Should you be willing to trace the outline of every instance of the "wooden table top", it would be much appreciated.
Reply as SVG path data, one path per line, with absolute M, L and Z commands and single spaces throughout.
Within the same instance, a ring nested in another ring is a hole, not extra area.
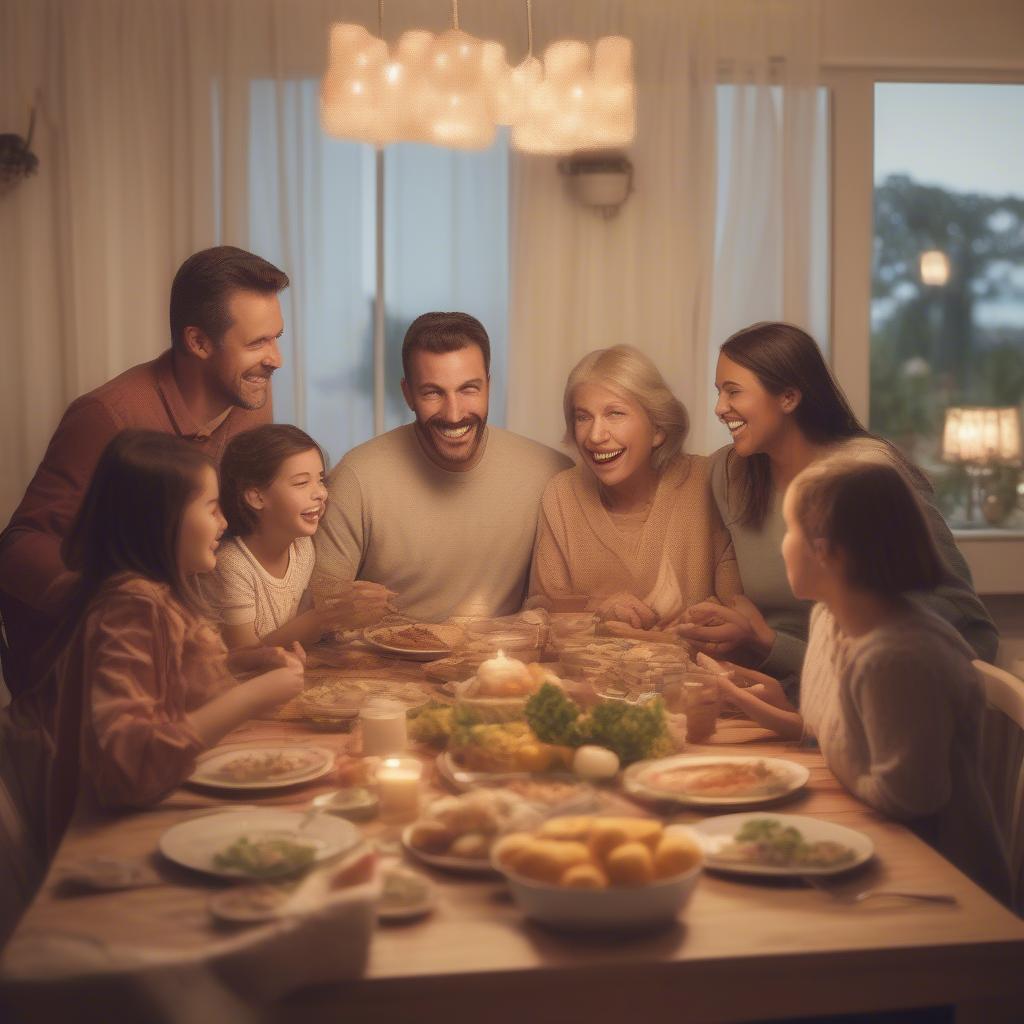
M 753 881 L 706 872 L 680 922 L 667 930 L 633 937 L 564 935 L 526 922 L 498 879 L 450 875 L 424 868 L 438 889 L 435 913 L 416 922 L 379 927 L 373 937 L 368 968 L 361 980 L 297 993 L 272 1011 L 282 1019 L 335 1020 L 341 1007 L 356 1020 L 467 1021 L 473 1006 L 490 1021 L 613 1019 L 638 1014 L 646 1021 L 729 1021 L 944 1004 L 970 1004 L 987 997 L 1024 1007 L 1024 922 L 991 899 L 907 829 L 866 808 L 839 785 L 817 751 L 782 743 L 746 723 L 724 723 L 708 746 L 690 747 L 689 752 L 742 752 L 785 757 L 809 768 L 809 786 L 778 810 L 827 819 L 865 832 L 875 844 L 876 857 L 846 883 L 852 891 L 874 885 L 946 891 L 958 896 L 957 907 L 875 899 L 854 907 L 787 880 Z M 20 941 L 44 931 L 74 931 L 114 945 L 144 943 L 149 950 L 195 950 L 223 935 L 208 915 L 207 900 L 218 884 L 167 862 L 156 851 L 158 838 L 170 826 L 224 800 L 183 787 L 153 810 L 72 824 L 43 887 L 10 942 L 5 956 L 16 959 Z M 158 873 L 162 883 L 148 888 L 65 898 L 54 881 L 71 862 L 100 855 L 145 859 Z M 224 742 L 247 743 L 283 738 L 344 751 L 352 739 L 344 734 L 314 732 L 296 721 L 250 722 Z M 337 785 L 329 779 L 257 800 L 246 794 L 233 801 L 304 809 L 314 794 Z M 703 814 L 673 813 L 672 821 L 694 822 Z M 384 826 L 372 822 L 364 831 L 378 835 Z

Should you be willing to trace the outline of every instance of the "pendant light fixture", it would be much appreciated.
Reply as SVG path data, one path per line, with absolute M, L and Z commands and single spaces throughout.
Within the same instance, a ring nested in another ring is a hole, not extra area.
M 378 36 L 373 36 L 361 25 L 349 23 L 331 25 L 327 68 L 321 84 L 321 125 L 328 134 L 381 146 L 398 141 L 427 142 L 455 148 L 478 149 L 488 147 L 494 139 L 498 98 L 510 74 L 503 45 L 478 39 L 459 29 L 458 0 L 452 0 L 452 28 L 437 35 L 423 29 L 404 32 L 391 52 L 383 36 L 383 0 L 378 1 Z
M 378 1 L 378 37 L 356 23 L 331 25 L 328 64 L 321 86 L 321 124 L 327 133 L 380 146 L 399 141 L 426 142 L 453 148 L 482 149 L 492 145 L 497 124 L 512 126 L 512 147 L 528 153 L 566 154 L 582 150 L 619 148 L 632 142 L 635 132 L 635 95 L 631 41 L 621 36 L 600 37 L 593 48 L 578 40 L 561 40 L 549 44 L 541 61 L 533 53 L 532 0 L 526 0 L 528 53 L 516 68 L 509 68 L 504 45 L 471 36 L 459 27 L 458 0 L 452 0 L 452 28 L 436 35 L 423 29 L 405 32 L 391 51 L 383 36 L 383 0 Z
M 593 48 L 578 40 L 562 40 L 551 43 L 544 52 L 543 64 L 533 57 L 532 0 L 526 0 L 529 45 L 527 58 L 515 71 L 521 90 L 513 116 L 512 144 L 516 149 L 530 153 L 559 155 L 582 150 L 609 149 L 631 144 L 635 135 L 635 87 L 633 77 L 631 41 L 623 36 L 600 37 Z

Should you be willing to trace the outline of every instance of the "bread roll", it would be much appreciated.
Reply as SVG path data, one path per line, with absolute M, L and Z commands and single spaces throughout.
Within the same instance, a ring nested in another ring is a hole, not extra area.
M 608 823 L 614 823 L 624 830 L 629 841 L 641 842 L 648 846 L 653 853 L 662 837 L 664 829 L 662 823 L 656 819 L 641 817 L 609 817 L 602 820 Z
M 469 859 L 486 859 L 490 849 L 490 841 L 488 837 L 478 832 L 469 832 L 460 836 L 452 842 L 447 852 L 451 856 Z
M 652 851 L 656 849 L 661 840 L 664 833 L 663 824 L 658 820 L 643 818 L 626 819 L 626 832 L 631 840 L 644 843 Z
M 548 839 L 585 841 L 595 820 L 592 816 L 568 816 L 548 819 L 541 826 L 538 832 L 539 836 Z
M 515 871 L 528 878 L 547 883 L 557 885 L 566 871 L 574 865 L 587 863 L 589 859 L 588 848 L 579 842 L 544 839 L 536 839 L 521 852 L 515 862 Z
M 501 839 L 497 852 L 497 862 L 506 869 L 515 869 L 518 860 L 523 851 L 534 842 L 532 835 L 525 833 L 510 833 Z
M 445 853 L 455 837 L 455 833 L 441 822 L 426 820 L 413 824 L 409 837 L 409 843 L 414 848 L 428 853 L 437 854 Z
M 596 865 L 592 863 L 584 863 L 575 865 L 566 870 L 560 879 L 560 885 L 567 888 L 600 889 L 608 888 L 608 880 L 603 871 Z
M 617 847 L 610 852 L 605 866 L 609 880 L 612 884 L 626 886 L 641 886 L 650 883 L 654 878 L 654 869 L 652 855 L 648 846 L 641 842 L 628 842 Z
M 629 841 L 629 837 L 617 819 L 596 819 L 590 831 L 588 845 L 592 856 L 595 862 L 602 865 L 606 863 L 608 855 L 617 847 Z
M 671 834 L 662 838 L 654 854 L 654 866 L 655 876 L 660 879 L 672 877 L 687 872 L 702 860 L 702 851 L 695 841 L 685 835 Z

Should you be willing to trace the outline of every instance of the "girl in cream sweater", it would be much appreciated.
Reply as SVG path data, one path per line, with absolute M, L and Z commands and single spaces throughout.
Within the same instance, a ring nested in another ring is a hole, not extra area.
M 807 653 L 802 670 L 799 711 L 789 703 L 775 679 L 735 668 L 756 684 L 745 691 L 726 678 L 721 684 L 726 696 L 754 718 L 788 738 L 814 735 L 830 769 L 853 794 L 882 813 L 902 821 L 982 886 L 1007 903 L 1010 893 L 1008 869 L 989 798 L 982 784 L 979 762 L 984 695 L 971 663 L 973 653 L 954 629 L 918 603 L 911 594 L 932 589 L 942 577 L 942 567 L 919 504 L 900 472 L 885 462 L 834 458 L 816 463 L 793 479 L 782 506 L 787 529 L 781 547 L 793 595 L 818 602 L 812 612 Z

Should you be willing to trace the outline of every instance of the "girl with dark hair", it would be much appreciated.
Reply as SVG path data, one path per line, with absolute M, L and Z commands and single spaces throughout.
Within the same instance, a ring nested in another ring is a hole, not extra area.
M 785 533 L 781 546 L 788 581 L 796 597 L 817 602 L 811 614 L 809 641 L 801 675 L 799 712 L 788 700 L 780 684 L 770 676 L 733 666 L 719 684 L 724 696 L 758 722 L 791 739 L 813 734 L 831 771 L 857 797 L 888 816 L 906 822 L 941 853 L 1005 903 L 1010 895 L 1009 871 L 979 767 L 984 694 L 971 662 L 974 654 L 955 629 L 908 595 L 934 588 L 945 572 L 920 505 L 902 472 L 886 461 L 839 456 L 817 461 L 793 479 L 782 502 Z M 878 520 L 863 516 L 861 508 L 871 507 Z M 752 685 L 739 688 L 736 677 Z
M 217 563 L 218 591 L 213 601 L 219 606 L 225 640 L 231 649 L 262 643 L 281 646 L 316 643 L 329 630 L 352 628 L 376 622 L 387 612 L 392 593 L 379 584 L 359 580 L 322 607 L 313 609 L 307 590 L 315 562 L 313 543 L 327 500 L 324 457 L 316 441 L 296 426 L 272 423 L 238 435 L 226 448 L 221 464 L 221 503 L 231 536 L 218 551 Z
M 291 699 L 303 689 L 303 665 L 297 656 L 279 650 L 250 652 L 229 666 L 228 655 L 196 589 L 195 576 L 214 570 L 216 549 L 225 524 L 219 508 L 217 475 L 210 460 L 183 439 L 153 431 L 129 430 L 116 435 L 103 452 L 63 550 L 64 561 L 78 576 L 44 674 L 37 688 L 18 696 L 0 724 L 0 777 L 20 810 L 40 864 L 54 851 L 78 798 L 104 808 L 140 807 L 155 803 L 189 777 L 197 756 L 239 725 Z M 244 685 L 237 685 L 230 669 L 264 671 Z
M 766 673 L 795 684 L 806 648 L 809 606 L 790 591 L 778 549 L 784 529 L 781 512 L 782 496 L 789 482 L 801 471 L 823 457 L 836 454 L 881 458 L 899 470 L 917 492 L 942 561 L 942 578 L 921 599 L 959 631 L 981 659 L 993 660 L 998 644 L 998 633 L 973 588 L 969 569 L 934 501 L 928 479 L 889 443 L 870 434 L 858 420 L 811 337 L 793 325 L 765 321 L 733 334 L 722 346 L 716 373 L 716 413 L 729 429 L 734 442 L 711 456 L 711 483 L 714 497 L 733 541 L 746 600 L 738 609 L 705 604 L 691 608 L 679 632 L 714 656 L 740 649 Z M 887 527 L 875 509 L 863 505 L 855 511 L 879 531 Z

